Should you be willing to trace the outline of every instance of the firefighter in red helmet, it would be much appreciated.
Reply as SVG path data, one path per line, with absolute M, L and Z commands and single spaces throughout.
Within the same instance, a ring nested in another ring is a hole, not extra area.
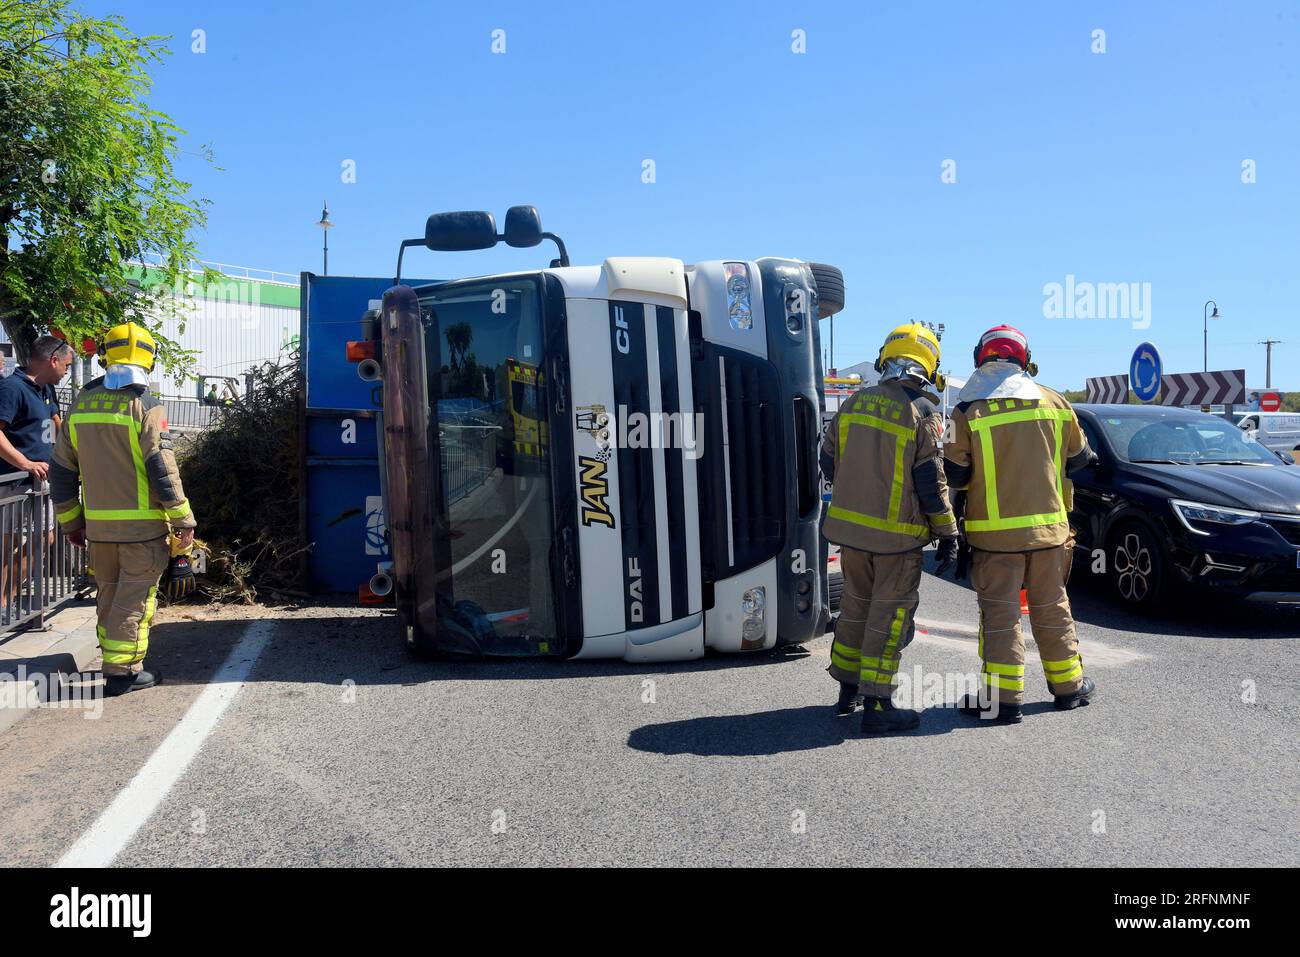
M 1036 370 L 1024 333 L 1004 324 L 984 332 L 974 352 L 975 372 L 960 391 L 944 451 L 945 471 L 952 488 L 967 488 L 964 532 L 972 551 L 971 576 L 979 601 L 982 693 L 963 702 L 965 711 L 1009 723 L 1021 721 L 1024 695 L 1025 650 L 1020 624 L 1020 590 L 1026 589 L 1030 622 L 1046 678 L 1058 709 L 1068 710 L 1088 704 L 1096 685 L 1085 675 L 1065 586 L 1071 565 L 1073 538 L 1069 523 L 1073 487 L 1067 475 L 1089 464 L 1094 458 L 1071 405 L 1057 393 L 1033 381 Z

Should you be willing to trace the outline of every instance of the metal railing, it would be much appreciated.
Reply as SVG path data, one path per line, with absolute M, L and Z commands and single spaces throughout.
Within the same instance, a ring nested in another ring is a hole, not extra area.
M 231 400 L 224 399 L 213 402 L 182 396 L 165 396 L 158 396 L 164 401 L 169 428 L 173 430 L 186 431 L 204 430 L 212 426 L 216 419 L 219 408 Z M 57 389 L 58 400 L 65 416 L 74 398 L 76 390 L 64 386 Z
M 300 281 L 299 274 L 282 272 L 263 268 L 242 266 L 196 259 L 191 261 L 189 268 L 191 272 L 199 272 L 206 266 L 231 277 L 287 285 L 298 286 Z M 155 255 L 148 255 L 137 261 L 140 265 L 158 267 L 162 265 L 162 257 Z
M 90 588 L 85 549 L 72 546 L 59 531 L 47 482 L 32 481 L 28 472 L 0 473 L 0 634 L 28 625 L 45 628 L 47 614 L 60 603 Z
M 453 428 L 445 430 L 441 452 L 445 500 L 449 506 L 466 497 L 487 481 L 496 466 L 496 431 L 470 428 Z

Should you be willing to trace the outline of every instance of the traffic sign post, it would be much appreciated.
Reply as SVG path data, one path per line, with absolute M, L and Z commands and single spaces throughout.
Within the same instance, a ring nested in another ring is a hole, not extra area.
M 1160 395 L 1162 378 L 1162 363 L 1156 347 L 1147 341 L 1138 346 L 1134 352 L 1130 363 L 1129 382 L 1134 393 L 1141 402 L 1148 403 L 1156 401 Z

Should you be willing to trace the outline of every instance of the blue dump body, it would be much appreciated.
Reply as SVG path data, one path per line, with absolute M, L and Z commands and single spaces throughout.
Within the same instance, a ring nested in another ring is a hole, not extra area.
M 301 274 L 301 346 L 306 399 L 301 431 L 304 445 L 303 496 L 299 513 L 307 541 L 314 543 L 307 563 L 313 591 L 353 593 L 374 574 L 377 564 L 389 559 L 382 509 L 375 416 L 381 408 L 379 385 L 359 379 L 356 365 L 347 361 L 346 342 L 361 338 L 360 319 L 373 302 L 376 306 L 392 283 L 391 278 L 355 277 L 324 277 L 306 273 Z M 428 280 L 406 280 L 411 285 L 424 285 Z

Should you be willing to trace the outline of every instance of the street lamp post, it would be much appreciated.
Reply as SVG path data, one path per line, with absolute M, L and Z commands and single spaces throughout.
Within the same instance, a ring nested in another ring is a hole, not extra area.
M 1203 310 L 1203 371 L 1208 372 L 1208 320 L 1212 318 L 1217 320 L 1222 318 L 1217 305 L 1212 299 L 1205 303 Z M 1210 306 L 1214 307 L 1212 314 L 1207 314 Z
M 327 203 L 324 203 L 321 216 L 321 220 L 316 224 L 322 229 L 323 237 L 323 276 L 328 276 L 328 230 L 334 225 L 329 219 L 329 213 Z

